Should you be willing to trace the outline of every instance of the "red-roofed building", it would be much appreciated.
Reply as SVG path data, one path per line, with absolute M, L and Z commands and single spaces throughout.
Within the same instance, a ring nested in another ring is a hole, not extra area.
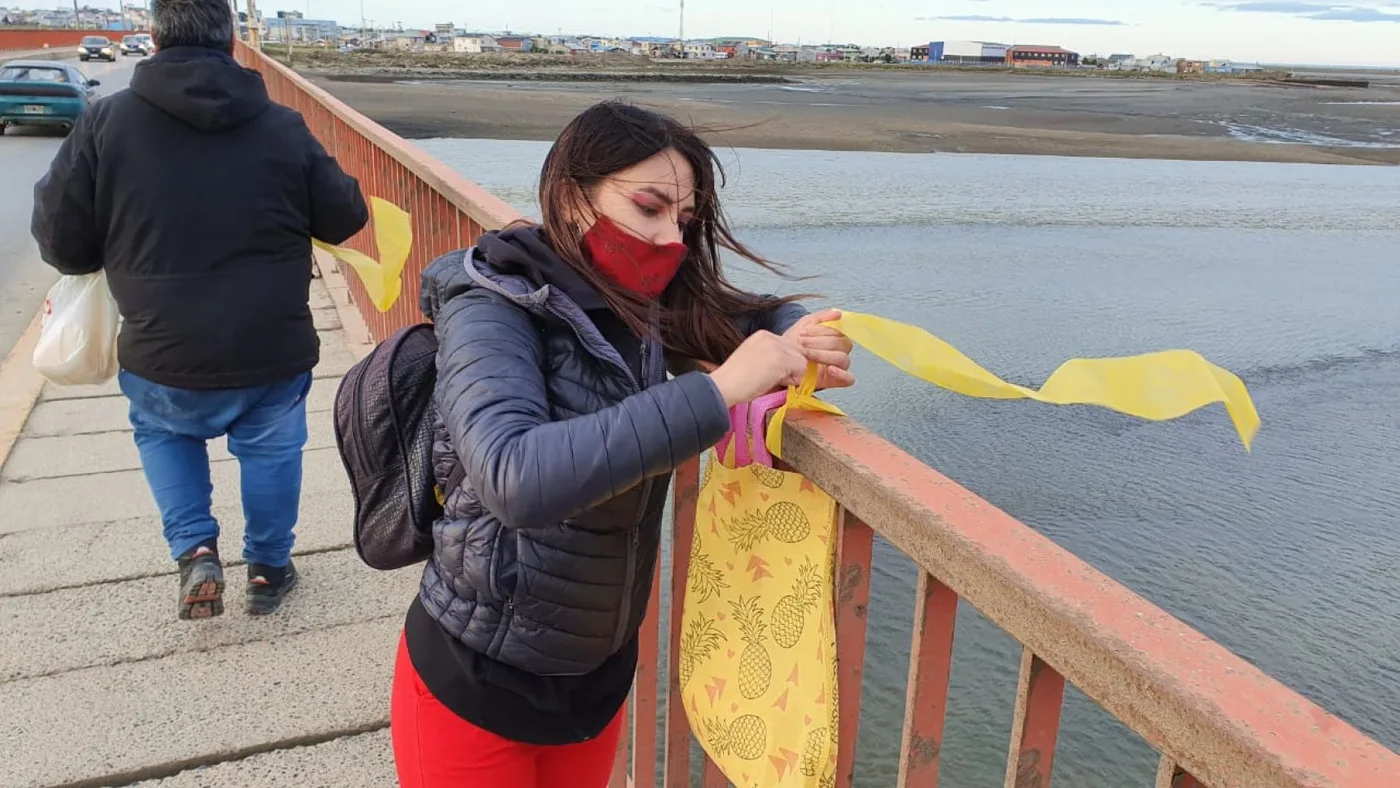
M 1080 61 L 1080 54 L 1055 46 L 1015 46 L 1007 49 L 1006 62 L 1014 67 L 1069 68 L 1078 68 Z

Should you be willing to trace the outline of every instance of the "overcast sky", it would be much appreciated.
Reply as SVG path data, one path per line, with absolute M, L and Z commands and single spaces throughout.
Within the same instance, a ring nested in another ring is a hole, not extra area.
M 862 44 L 907 46 L 932 40 L 965 39 L 1060 45 L 1085 53 L 1165 54 L 1193 58 L 1228 58 L 1279 63 L 1400 65 L 1400 0 L 1110 0 L 688 0 L 685 15 L 687 36 L 771 36 L 783 42 L 853 42 Z M 428 27 L 440 21 L 477 29 L 545 33 L 566 32 L 621 36 L 676 35 L 679 19 L 677 0 L 514 0 L 466 3 L 443 0 L 364 0 L 364 15 L 382 26 L 400 21 L 405 27 Z M 358 0 L 256 0 L 265 15 L 284 7 L 349 24 L 358 24 L 362 7 Z

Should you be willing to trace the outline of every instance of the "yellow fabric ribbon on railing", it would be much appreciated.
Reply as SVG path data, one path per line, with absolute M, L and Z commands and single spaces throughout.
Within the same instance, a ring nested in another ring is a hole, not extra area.
M 402 290 L 402 272 L 411 250 L 413 237 L 410 215 L 397 206 L 379 197 L 370 197 L 370 205 L 375 241 L 380 259 L 376 260 L 355 249 L 343 246 L 334 246 L 315 239 L 313 244 L 352 268 L 362 283 L 371 302 L 380 313 L 387 312 L 398 299 Z
M 1054 405 L 1086 404 L 1099 406 L 1147 420 L 1158 421 L 1174 419 L 1216 402 L 1223 403 L 1247 451 L 1262 422 L 1245 385 L 1237 376 L 1190 350 L 1168 350 L 1127 357 L 1069 360 L 1058 368 L 1038 391 L 1001 380 L 944 341 L 918 327 L 867 314 L 843 311 L 841 318 L 823 324 L 837 329 L 853 342 L 914 377 L 956 393 L 979 398 L 1006 399 L 1030 399 Z M 815 411 L 844 416 L 840 409 L 816 398 L 817 368 L 811 364 L 801 385 L 789 388 L 787 403 L 773 414 L 766 437 L 768 450 L 781 458 L 783 425 L 788 409 Z

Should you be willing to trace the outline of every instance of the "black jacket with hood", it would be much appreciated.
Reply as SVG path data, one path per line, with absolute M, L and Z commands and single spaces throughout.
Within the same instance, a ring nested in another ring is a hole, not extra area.
M 434 451 L 436 477 L 444 485 L 460 463 L 465 480 L 447 493 L 444 518 L 434 529 L 435 545 L 408 628 L 410 656 L 429 690 L 462 717 L 503 737 L 548 744 L 596 736 L 625 698 L 636 659 L 635 638 L 646 610 L 660 541 L 662 515 L 672 470 L 716 443 L 731 426 L 723 399 L 707 374 L 692 372 L 667 380 L 667 363 L 659 343 L 634 337 L 591 288 L 545 244 L 535 227 L 486 234 L 474 249 L 451 253 L 436 261 L 424 272 L 421 305 L 439 337 L 436 402 L 440 426 Z M 738 318 L 742 332 L 785 331 L 806 312 L 800 305 L 787 304 Z
M 312 135 L 298 112 L 270 101 L 260 74 L 238 65 L 227 53 L 200 47 L 173 47 L 137 65 L 129 87 L 97 102 L 79 118 L 46 175 L 36 184 L 32 230 L 44 260 L 64 274 L 82 274 L 104 269 L 124 321 L 118 348 L 122 368 L 157 383 L 180 388 L 215 389 L 260 385 L 290 378 L 314 368 L 320 347 L 308 303 L 312 237 L 339 244 L 363 228 L 369 216 L 356 180 L 343 172 Z

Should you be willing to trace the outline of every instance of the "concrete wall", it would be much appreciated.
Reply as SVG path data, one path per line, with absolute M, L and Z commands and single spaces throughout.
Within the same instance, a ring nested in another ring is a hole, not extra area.
M 83 37 L 97 35 L 119 40 L 122 34 L 138 31 L 86 30 L 47 28 L 35 28 L 18 30 L 0 30 L 0 50 L 33 50 L 48 47 L 76 47 Z

